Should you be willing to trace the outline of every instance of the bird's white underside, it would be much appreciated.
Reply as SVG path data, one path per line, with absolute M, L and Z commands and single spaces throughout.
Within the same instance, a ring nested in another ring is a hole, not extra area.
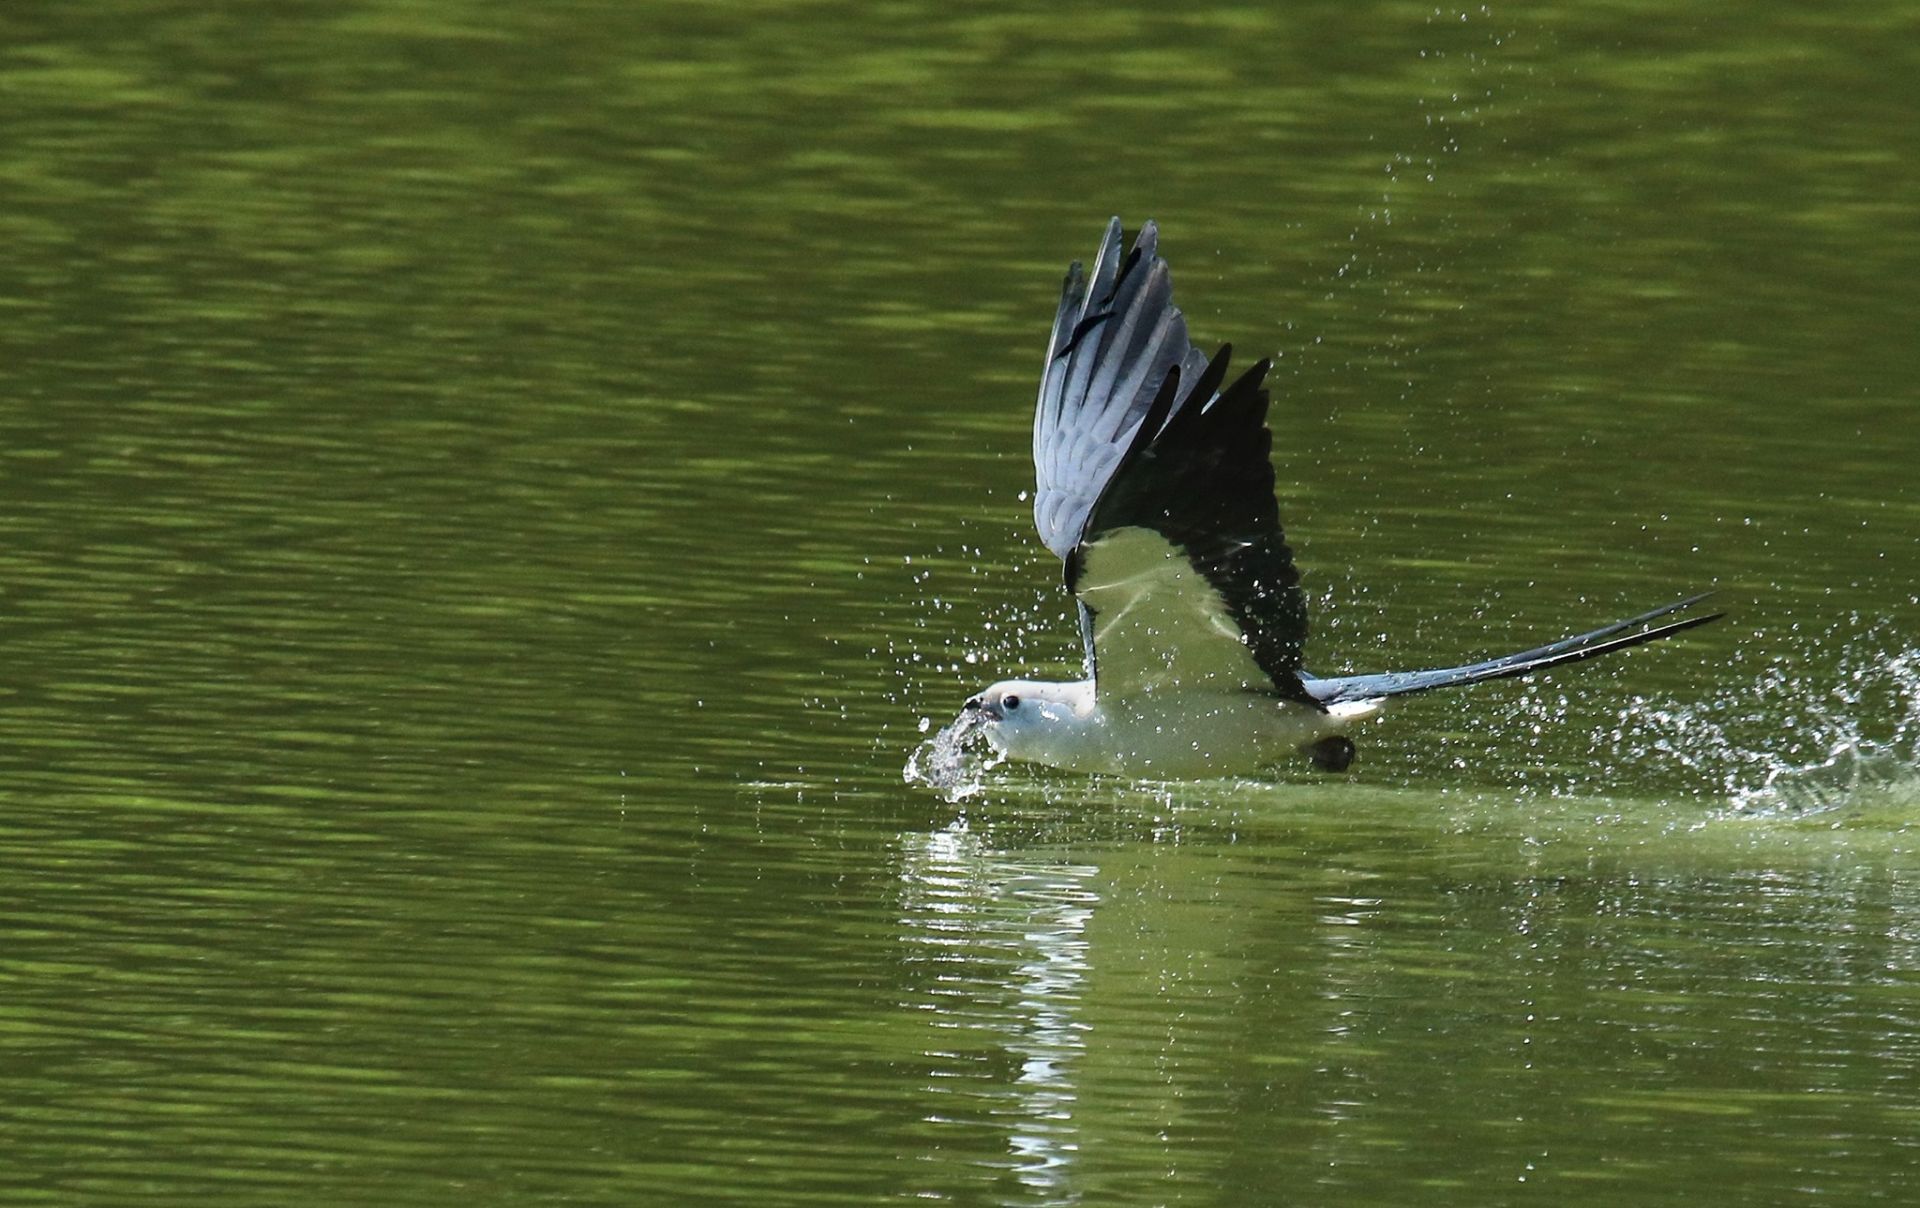
M 995 701 L 1010 693 L 1020 697 L 1019 707 L 985 726 L 986 737 L 997 750 L 1014 758 L 1082 772 L 1104 772 L 1159 779 L 1204 779 L 1253 773 L 1296 759 L 1302 747 L 1326 736 L 1344 733 L 1356 722 L 1377 713 L 1386 702 L 1377 699 L 1339 704 L 1324 712 L 1266 694 L 1241 692 L 1162 692 L 1109 702 L 1091 682 L 1003 681 L 982 694 Z
M 1345 732 L 1354 722 L 1378 712 L 1383 701 L 1350 702 L 1324 711 L 1279 698 L 1247 646 L 1225 602 L 1179 548 L 1151 529 L 1126 527 L 1087 543 L 1075 593 L 1093 610 L 1096 680 L 1075 682 L 1005 681 L 983 694 L 994 701 L 1014 694 L 1021 704 L 987 727 L 989 742 L 1012 757 L 1074 770 L 1181 779 L 1236 775 L 1283 763 L 1318 738 Z
M 1167 693 L 1270 691 L 1271 680 L 1258 664 L 1220 594 L 1190 563 L 1185 553 L 1159 533 L 1138 526 L 1115 530 L 1082 547 L 1084 558 L 1075 593 L 1093 610 L 1096 674 L 1102 699 L 1111 702 Z

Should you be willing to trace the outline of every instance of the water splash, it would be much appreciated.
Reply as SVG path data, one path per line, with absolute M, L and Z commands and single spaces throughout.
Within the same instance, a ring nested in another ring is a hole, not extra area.
M 1631 713 L 1654 733 L 1649 750 L 1703 777 L 1723 794 L 1729 815 L 1787 817 L 1887 809 L 1907 812 L 1920 805 L 1920 651 L 1877 640 L 1855 640 L 1842 649 L 1837 676 L 1807 671 L 1804 659 L 1774 662 L 1745 686 L 1704 702 L 1660 708 L 1642 700 Z
M 1772 769 L 1759 786 L 1734 792 L 1729 808 L 1732 813 L 1766 816 L 1802 816 L 1848 809 L 1859 811 L 1881 807 L 1896 808 L 1920 803 L 1920 771 L 1912 756 L 1875 743 L 1847 744 L 1835 748 L 1823 762 Z
M 915 748 L 903 769 L 904 782 L 924 784 L 932 788 L 950 803 L 957 803 L 975 795 L 983 789 L 986 773 L 1005 760 L 985 742 L 984 729 L 987 720 L 977 710 L 968 710 Z M 923 718 L 920 726 L 923 732 L 931 726 L 930 720 Z

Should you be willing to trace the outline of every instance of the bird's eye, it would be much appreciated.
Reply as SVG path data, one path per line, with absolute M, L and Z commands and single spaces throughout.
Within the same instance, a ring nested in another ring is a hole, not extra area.
M 1021 703 L 1019 695 L 1009 694 L 1002 699 L 1002 708 L 1008 711 L 1013 711 L 1018 709 Z

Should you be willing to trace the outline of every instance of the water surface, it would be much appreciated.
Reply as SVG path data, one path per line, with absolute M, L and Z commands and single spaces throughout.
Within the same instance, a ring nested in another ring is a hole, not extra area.
M 1905 6 L 1661 5 L 1023 10 L 1017 6 L 349 3 L 248 12 L 105 0 L 0 15 L 0 886 L 0 1187 L 17 1203 L 1131 1203 L 1900 1202 L 1913 1196 L 1920 1089 L 1920 865 L 1912 835 L 1920 712 L 1915 318 L 1913 18 Z M 1075 639 L 1047 557 L 1026 530 L 1027 411 L 1060 273 L 1114 215 L 1156 219 L 1196 338 L 1274 356 L 1280 504 L 1315 600 L 1315 671 L 1436 663 L 1528 645 L 1712 586 L 1731 617 L 1680 641 L 1537 680 L 1418 700 L 1370 730 L 1348 778 L 1162 787 L 996 769 L 961 803 L 901 780 L 906 758 L 983 681 L 1071 669 Z

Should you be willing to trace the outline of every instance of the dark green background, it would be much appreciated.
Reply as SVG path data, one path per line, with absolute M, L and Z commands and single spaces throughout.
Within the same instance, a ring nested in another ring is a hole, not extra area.
M 1920 863 L 1910 833 L 1920 735 L 1920 511 L 1913 381 L 1920 368 L 1920 18 L 1909 3 L 1255 6 L 74 1 L 0 8 L 0 1189 L 7 1203 L 1267 1203 L 1411 1205 L 1901 1202 L 1920 1193 Z M 1026 518 L 1028 410 L 1060 273 L 1114 215 L 1157 218 L 1195 338 L 1274 356 L 1280 501 L 1316 604 L 1315 670 L 1403 668 L 1499 652 L 1715 586 L 1729 621 L 1608 664 L 1412 702 L 1368 731 L 1348 779 L 1160 788 L 1000 771 L 963 806 L 901 781 L 907 754 L 985 680 L 1072 666 L 1074 636 Z

